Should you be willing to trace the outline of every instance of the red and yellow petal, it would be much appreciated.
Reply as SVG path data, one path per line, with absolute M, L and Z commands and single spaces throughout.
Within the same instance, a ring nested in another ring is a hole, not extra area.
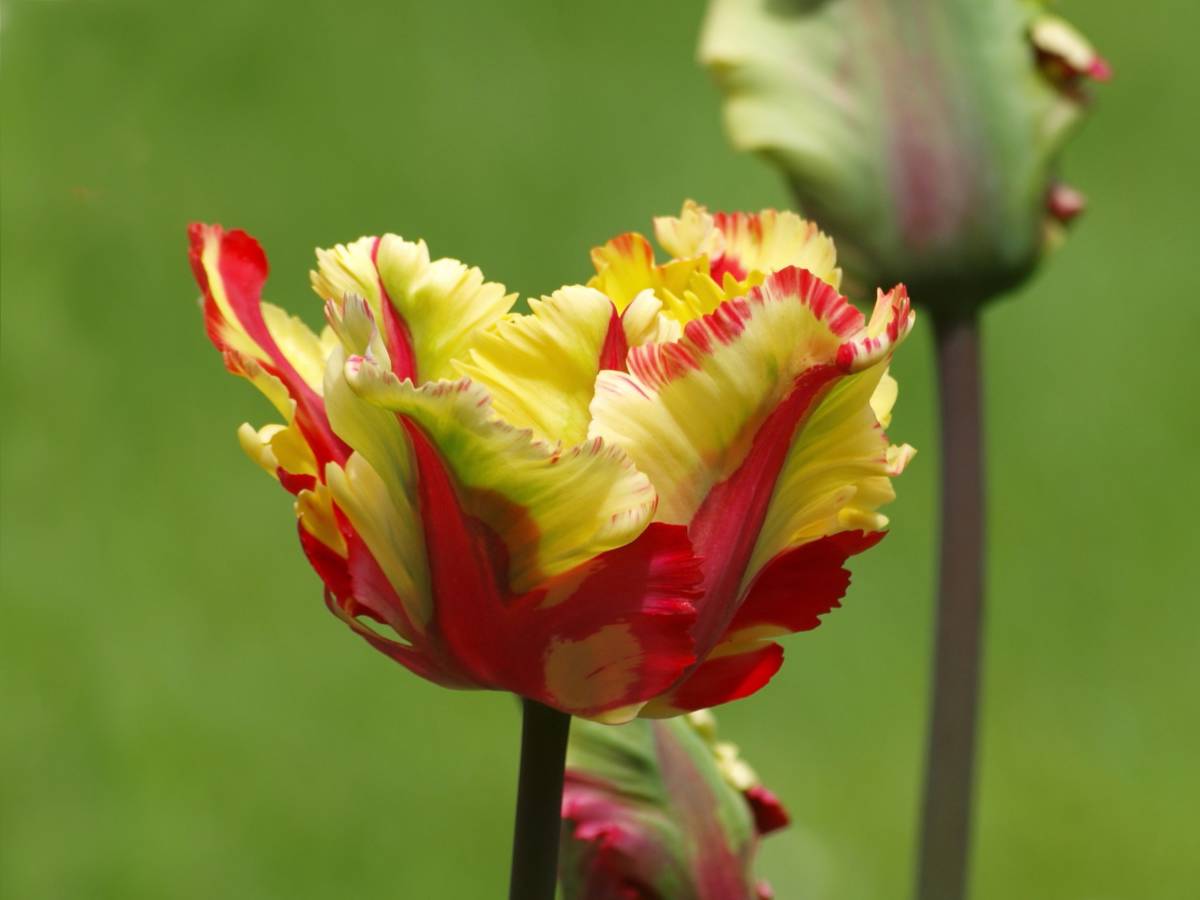
M 485 281 L 480 270 L 450 258 L 431 259 L 424 241 L 409 242 L 394 234 L 367 238 L 318 252 L 318 268 L 310 275 L 315 292 L 339 309 L 349 295 L 365 299 L 386 345 L 391 371 L 401 379 L 410 378 L 416 383 L 455 377 L 454 360 L 464 358 L 478 336 L 508 312 L 516 299 L 500 284 Z
M 580 714 L 610 723 L 626 721 L 637 715 L 645 701 L 667 690 L 696 659 L 690 627 L 695 617 L 693 602 L 698 596 L 702 574 L 684 528 L 654 522 L 632 543 L 606 553 L 539 591 L 544 598 L 538 604 L 551 634 L 544 657 L 546 693 L 556 707 L 584 711 Z M 554 602 L 572 584 L 577 584 L 562 601 Z
M 438 446 L 415 420 L 401 420 L 411 442 L 416 494 L 415 504 L 427 553 L 431 617 L 414 630 L 407 616 L 408 605 L 392 590 L 392 579 L 356 577 L 352 542 L 347 579 L 328 581 L 331 591 L 374 588 L 376 599 L 338 596 L 335 603 L 363 638 L 412 668 L 419 660 L 452 678 L 460 685 L 511 691 L 577 715 L 623 721 L 637 714 L 642 703 L 674 682 L 694 659 L 689 627 L 694 613 L 690 600 L 700 576 L 684 529 L 660 525 L 647 529 L 634 542 L 600 555 L 524 593 L 511 591 L 507 544 L 489 522 L 472 513 L 468 497 Z M 363 615 L 391 626 L 402 640 L 388 639 L 356 619 Z
M 285 424 L 272 424 L 256 429 L 245 423 L 238 430 L 239 441 L 247 455 L 296 496 L 295 509 L 303 533 L 335 553 L 346 552 L 335 522 L 330 495 L 320 480 L 323 465 L 343 461 L 349 449 L 333 434 L 326 417 L 322 388 L 325 360 L 336 339 L 328 328 L 318 337 L 301 321 L 262 301 L 261 294 L 268 272 L 266 257 L 255 240 L 242 231 L 226 231 L 219 226 L 194 224 L 189 230 L 191 265 L 203 292 L 206 328 L 213 343 L 221 352 L 227 369 L 253 383 L 286 419 Z
M 351 358 L 346 367 L 347 381 L 361 398 L 419 427 L 438 449 L 455 478 L 467 512 L 485 522 L 505 541 L 513 590 L 522 591 L 588 561 L 599 554 L 630 542 L 648 525 L 658 500 L 648 478 L 636 470 L 622 451 L 596 438 L 569 448 L 537 441 L 528 430 L 519 430 L 498 419 L 492 411 L 490 397 L 482 387 L 467 380 L 431 383 L 418 388 L 361 358 Z
M 883 537 L 883 532 L 868 533 L 844 531 L 793 547 L 768 562 L 756 575 L 724 633 L 708 658 L 684 679 L 645 708 L 644 715 L 667 716 L 714 706 L 744 697 L 765 685 L 782 664 L 783 650 L 773 639 L 787 634 L 814 629 L 820 624 L 820 617 L 838 607 L 850 583 L 850 573 L 845 566 L 848 558 L 872 547 Z
M 206 327 L 211 340 L 222 353 L 229 370 L 251 380 L 296 427 L 317 463 L 344 459 L 348 451 L 327 426 L 321 395 L 321 385 L 325 353 L 332 339 L 329 335 L 318 337 L 297 319 L 262 301 L 261 294 L 268 272 L 267 258 L 256 241 L 242 230 L 226 231 L 219 226 L 195 224 L 189 227 L 190 259 L 195 276 L 203 292 Z
M 655 231 L 659 244 L 674 257 L 683 258 L 705 255 L 710 263 L 709 276 L 718 284 L 725 284 L 726 275 L 745 287 L 730 294 L 736 296 L 759 283 L 765 275 L 792 266 L 807 270 L 836 288 L 840 285 L 841 271 L 837 266 L 834 242 L 814 224 L 789 211 L 765 209 L 758 213 L 709 213 L 706 208 L 690 200 L 685 202 L 680 217 L 660 217 L 655 219 Z
M 654 484 L 659 494 L 659 520 L 688 524 L 713 486 L 731 476 L 742 463 L 760 426 L 794 389 L 796 379 L 824 365 L 829 379 L 841 374 L 837 361 L 839 348 L 862 327 L 862 316 L 825 284 L 806 273 L 788 269 L 750 297 L 731 301 L 709 316 L 688 325 L 681 341 L 634 347 L 628 358 L 629 372 L 601 372 L 592 406 L 592 433 L 623 446 Z
M 898 472 L 908 451 L 888 449 L 872 399 L 881 382 L 885 385 L 876 405 L 887 416 L 893 397 L 882 378 L 888 354 L 911 327 L 912 314 L 902 288 L 882 298 L 870 323 L 827 284 L 806 271 L 789 268 L 773 275 L 747 297 L 723 304 L 714 314 L 688 324 L 680 342 L 635 348 L 629 355 L 629 373 L 602 372 L 593 404 L 593 433 L 622 447 L 655 484 L 660 496 L 658 519 L 686 525 L 705 569 L 705 594 L 698 606 L 696 637 L 700 655 L 716 652 L 667 705 L 683 710 L 739 697 L 765 683 L 779 663 L 778 651 L 754 636 L 728 632 L 752 579 L 769 559 L 788 549 L 842 531 L 883 526 L 876 509 L 891 498 L 889 477 Z

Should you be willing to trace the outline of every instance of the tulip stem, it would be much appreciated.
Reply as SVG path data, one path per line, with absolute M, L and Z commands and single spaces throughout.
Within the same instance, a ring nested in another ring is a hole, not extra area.
M 565 759 L 571 716 L 528 699 L 522 699 L 522 738 L 509 896 L 511 900 L 554 900 L 557 880 L 557 869 Z
M 941 546 L 931 713 L 928 738 L 918 871 L 917 900 L 961 900 L 966 896 L 974 771 L 983 611 L 984 501 L 979 318 L 975 307 L 961 317 L 934 315 L 941 426 Z

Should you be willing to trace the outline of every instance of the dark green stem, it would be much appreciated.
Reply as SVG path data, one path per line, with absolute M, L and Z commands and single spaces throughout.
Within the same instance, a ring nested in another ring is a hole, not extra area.
M 934 315 L 941 422 L 941 543 L 931 716 L 928 740 L 918 870 L 917 900 L 963 900 L 967 889 L 983 613 L 984 500 L 979 319 L 976 311 L 963 318 Z
M 520 765 L 509 896 L 511 900 L 555 900 L 562 796 L 566 750 L 570 724 L 570 716 L 525 698 L 522 702 L 523 715 Z

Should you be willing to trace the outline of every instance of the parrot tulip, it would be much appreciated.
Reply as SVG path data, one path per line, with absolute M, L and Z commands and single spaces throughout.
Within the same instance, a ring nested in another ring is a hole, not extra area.
M 912 450 L 890 445 L 884 433 L 896 394 L 887 359 L 911 327 L 912 313 L 903 287 L 881 295 L 869 322 L 838 292 L 834 246 L 816 227 L 789 213 L 714 215 L 689 202 L 680 217 L 657 220 L 658 239 L 674 258 L 659 266 L 646 239 L 629 233 L 594 251 L 595 279 L 529 302 L 530 314 L 511 314 L 514 296 L 455 259 L 431 260 L 425 245 L 387 234 L 320 252 L 311 283 L 326 303 L 327 328 L 320 334 L 260 298 L 268 267 L 259 245 L 242 232 L 198 225 L 191 230 L 193 267 L 203 291 L 207 329 L 230 370 L 249 379 L 272 401 L 286 423 L 239 430 L 244 450 L 294 495 L 301 545 L 325 584 L 328 607 L 368 642 L 419 675 L 447 687 L 506 690 L 564 712 L 616 723 L 638 714 L 671 715 L 743 697 L 764 685 L 782 661 L 775 635 L 815 627 L 849 584 L 844 560 L 877 542 L 887 521 L 879 512 Z

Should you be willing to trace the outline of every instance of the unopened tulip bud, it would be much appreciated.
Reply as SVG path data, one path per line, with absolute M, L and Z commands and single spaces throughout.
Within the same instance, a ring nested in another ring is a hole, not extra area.
M 942 0 L 936 4 L 901 0 L 835 0 L 783 3 L 772 0 L 713 0 L 699 51 L 724 93 L 727 129 L 738 148 L 760 152 L 783 170 L 803 210 L 835 239 L 852 294 L 867 285 L 906 283 L 916 301 L 939 310 L 979 303 L 1022 282 L 1054 242 L 1047 226 L 1046 200 L 1058 155 L 1086 108 L 1085 81 L 1110 77 L 1109 65 L 1076 31 L 1032 0 Z
M 768 900 L 771 889 L 752 872 L 759 837 L 788 823 L 787 813 L 730 744 L 717 742 L 712 715 L 702 712 L 669 720 L 640 720 L 618 728 L 577 720 L 572 727 L 563 800 L 563 845 L 560 866 L 564 900 L 609 900 L 628 897 L 643 900 Z

